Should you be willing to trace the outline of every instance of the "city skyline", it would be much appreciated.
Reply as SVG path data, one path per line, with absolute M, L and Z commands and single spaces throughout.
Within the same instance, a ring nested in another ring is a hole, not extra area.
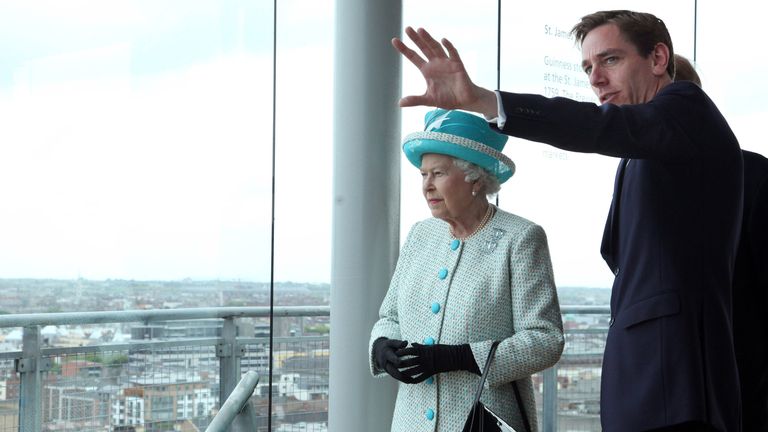
M 203 319 L 163 320 L 144 322 L 94 322 L 90 324 L 58 323 L 39 327 L 42 355 L 51 362 L 40 385 L 43 430 L 99 430 L 104 427 L 134 426 L 160 431 L 168 430 L 171 423 L 192 422 L 204 428 L 220 405 L 221 363 L 228 357 L 216 355 L 223 337 L 221 320 Z M 256 370 L 262 376 L 253 399 L 259 427 L 266 425 L 266 412 L 273 412 L 272 424 L 280 430 L 294 431 L 304 422 L 317 422 L 316 431 L 327 422 L 330 349 L 328 335 L 332 325 L 328 316 L 305 307 L 307 317 L 236 317 L 238 343 L 244 348 L 239 360 L 241 371 Z M 580 425 L 594 431 L 599 421 L 599 363 L 609 318 L 607 311 L 596 315 L 568 313 L 563 316 L 568 341 L 564 357 L 551 378 L 558 395 L 555 417 L 561 425 Z M 81 296 L 80 311 L 106 308 L 115 299 L 125 298 L 123 286 L 143 286 L 143 304 L 162 306 L 166 298 L 196 306 L 211 307 L 211 290 L 221 289 L 233 301 L 253 301 L 255 289 L 232 289 L 237 283 L 222 283 L 205 291 L 205 283 L 185 282 L 197 288 L 184 287 L 184 282 L 139 283 L 135 281 L 110 281 L 100 288 L 94 281 L 79 281 L 90 285 Z M 13 355 L 21 356 L 23 345 L 33 339 L 24 336 L 29 328 L 0 328 L 0 351 L 6 360 L 0 361 L 0 424 L 15 426 L 19 420 L 21 378 L 27 376 L 14 370 Z M 275 290 L 284 305 L 315 305 L 327 302 L 327 285 L 315 291 L 294 283 L 294 290 Z M 35 295 L 60 303 L 76 302 L 76 281 L 37 281 Z M 605 289 L 573 291 L 573 303 L 587 305 L 592 294 L 608 295 Z M 273 410 L 267 410 L 269 383 L 266 378 L 270 357 L 273 362 Z M 537 405 L 542 403 L 546 374 L 537 374 L 534 378 Z M 15 282 L 0 279 L 0 297 L 4 304 L 13 293 L 7 286 Z M 274 333 L 274 346 L 268 346 L 270 327 Z M 103 295 L 90 295 L 95 288 Z M 121 320 L 116 310 L 113 319 Z M 297 297 L 303 291 L 308 298 Z

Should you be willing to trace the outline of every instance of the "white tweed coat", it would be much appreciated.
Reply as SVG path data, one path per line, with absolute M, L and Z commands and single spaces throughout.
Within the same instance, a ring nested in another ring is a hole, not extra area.
M 533 431 L 537 431 L 536 410 L 530 375 L 554 365 L 561 355 L 564 343 L 561 318 L 545 232 L 541 227 L 523 218 L 497 209 L 491 221 L 473 237 L 463 242 L 454 241 L 446 222 L 432 217 L 413 226 L 403 247 L 388 291 L 380 308 L 380 318 L 373 327 L 369 344 L 369 359 L 372 375 L 392 378 L 373 364 L 372 343 L 381 337 L 424 343 L 457 344 L 469 343 L 478 366 L 482 370 L 493 340 L 501 341 L 493 361 L 481 400 L 517 430 L 524 431 L 511 384 L 517 380 Z M 400 383 L 392 425 L 392 432 L 460 432 L 470 408 L 480 377 L 469 372 L 456 371 L 440 374 L 422 383 L 412 385 Z

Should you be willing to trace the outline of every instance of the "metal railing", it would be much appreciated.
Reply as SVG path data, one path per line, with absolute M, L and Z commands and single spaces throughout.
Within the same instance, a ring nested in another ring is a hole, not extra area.
M 178 392 L 185 391 L 195 399 L 194 404 L 205 398 L 204 410 L 208 412 L 212 400 L 224 402 L 240 380 L 241 363 L 248 357 L 249 347 L 256 347 L 255 352 L 268 344 L 268 337 L 239 337 L 236 320 L 251 318 L 269 318 L 270 310 L 266 307 L 219 307 L 211 308 L 34 314 L 0 315 L 0 327 L 22 327 L 21 351 L 0 352 L 0 364 L 13 361 L 13 371 L 0 371 L 5 378 L 5 397 L 9 400 L 9 383 L 17 379 L 18 402 L 17 429 L 7 424 L 14 421 L 0 422 L 1 430 L 38 431 L 55 428 L 47 424 L 56 421 L 65 430 L 67 423 L 75 425 L 70 430 L 102 430 L 99 425 L 90 425 L 84 420 L 78 422 L 78 413 L 72 414 L 71 406 L 62 407 L 65 393 L 69 393 L 68 402 L 72 402 L 71 393 L 86 393 L 96 386 L 78 374 L 77 384 L 65 383 L 58 395 L 51 395 L 57 383 L 49 378 L 50 374 L 62 376 L 64 368 L 74 363 L 90 365 L 89 358 L 105 353 L 122 353 L 130 359 L 124 362 L 131 366 L 131 357 L 136 357 L 137 368 L 155 377 L 152 382 L 138 382 L 123 399 L 130 400 L 123 405 L 110 405 L 111 416 L 118 419 L 130 409 L 141 415 L 151 411 L 157 414 L 158 423 L 176 418 L 179 410 Z M 140 323 L 145 326 L 176 321 L 197 321 L 215 318 L 218 322 L 215 337 L 157 338 L 150 335 L 150 340 L 132 340 L 126 343 L 101 344 L 96 346 L 45 347 L 41 329 L 45 326 L 69 326 L 124 323 Z M 171 376 L 189 368 L 192 363 L 206 363 L 208 367 L 198 368 L 219 377 L 207 387 L 218 389 L 217 395 L 205 395 L 206 384 L 199 384 L 199 379 L 176 379 Z M 313 307 L 275 307 L 272 315 L 274 319 L 294 317 L 300 318 L 330 316 L 329 306 Z M 302 346 L 329 338 L 313 336 L 272 338 L 275 345 Z M 244 368 L 262 368 L 263 373 L 267 374 L 268 362 L 251 355 L 252 362 Z M 126 387 L 127 378 L 120 376 L 111 378 Z M 153 401 L 150 408 L 147 402 L 137 400 L 136 394 Z M 68 410 L 64 420 L 54 413 Z M 132 420 L 118 426 L 129 427 L 137 421 Z M 77 360 L 73 362 L 66 362 L 73 355 Z M 96 372 L 103 378 L 108 372 Z M 319 348 L 327 350 L 327 342 Z M 190 399 L 181 403 L 190 405 Z M 141 362 L 158 364 L 142 365 Z M 200 417 L 209 417 L 206 412 Z M 212 362 L 219 366 L 210 367 Z M 13 417 L 12 412 L 5 417 Z M 265 415 L 270 415 L 270 408 Z
M 236 424 L 234 431 L 250 431 L 254 429 L 255 423 L 252 418 L 253 414 L 247 402 L 253 393 L 259 381 L 259 376 L 255 371 L 251 371 L 245 374 L 233 391 L 221 406 L 220 410 L 213 419 L 205 432 L 226 432 L 232 423 L 238 418 L 240 424 Z
M 268 347 L 268 337 L 238 334 L 238 321 L 269 318 L 269 307 L 218 307 L 213 308 L 6 315 L 0 316 L 0 328 L 23 328 L 21 351 L 0 352 L 0 381 L 5 377 L 5 388 L 0 387 L 0 397 L 5 392 L 7 401 L 14 402 L 14 375 L 18 383 L 17 426 L 13 425 L 13 409 L 6 406 L 6 420 L 3 424 L 3 407 L 0 403 L 0 432 L 54 430 L 103 430 L 105 421 L 114 430 L 121 426 L 130 431 L 131 419 L 150 416 L 156 424 L 186 416 L 195 418 L 201 430 L 208 426 L 220 401 L 225 401 L 237 386 L 242 369 L 257 370 L 266 378 L 269 362 L 263 351 L 272 348 L 276 363 L 283 364 L 280 379 L 271 386 L 262 379 L 252 400 L 254 413 L 261 421 L 256 430 L 266 430 L 266 415 L 281 420 L 272 424 L 286 423 L 284 430 L 292 430 L 289 423 L 322 422 L 327 419 L 327 381 L 328 335 L 273 337 L 274 347 Z M 534 376 L 541 431 L 573 430 L 599 430 L 599 373 L 609 311 L 608 307 L 562 306 L 566 326 L 566 350 L 557 365 Z M 89 346 L 49 347 L 44 344 L 44 326 L 71 326 L 136 322 L 149 329 L 150 338 Z M 216 336 L 159 338 L 153 337 L 154 325 L 177 321 L 203 321 L 212 319 L 218 323 Z M 330 316 L 330 307 L 275 307 L 273 318 L 306 319 Z M 94 399 L 102 398 L 108 409 L 92 407 L 84 395 L 95 392 Z M 284 397 L 280 406 L 266 407 L 267 392 Z M 173 376 L 181 371 L 194 372 L 198 378 L 178 380 Z M 71 386 L 72 374 L 74 363 L 78 382 Z M 154 376 L 152 383 L 142 382 L 140 376 Z M 112 388 L 104 389 L 104 382 L 113 384 Z M 80 421 L 74 413 L 84 411 Z M 203 383 L 199 377 L 212 375 Z M 91 372 L 98 377 L 88 382 Z M 100 416 L 100 422 L 86 419 Z
M 552 432 L 568 430 L 581 431 L 600 431 L 599 410 L 600 386 L 600 372 L 605 339 L 607 334 L 610 311 L 609 306 L 562 306 L 561 310 L 565 327 L 565 351 L 556 365 L 534 376 L 541 379 L 541 391 L 537 393 L 540 424 L 540 432 Z

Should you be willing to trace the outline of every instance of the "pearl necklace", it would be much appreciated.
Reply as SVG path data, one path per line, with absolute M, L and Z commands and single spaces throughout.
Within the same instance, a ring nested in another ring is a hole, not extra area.
M 479 231 L 488 223 L 492 216 L 495 212 L 495 206 L 491 204 L 488 204 L 488 207 L 482 219 L 475 229 L 468 235 L 464 237 L 459 237 L 454 234 L 453 227 L 449 227 L 450 234 L 454 237 L 462 241 L 466 241 L 473 236 Z

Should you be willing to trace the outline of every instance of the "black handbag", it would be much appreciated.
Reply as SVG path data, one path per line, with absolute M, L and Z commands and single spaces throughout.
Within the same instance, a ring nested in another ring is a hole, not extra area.
M 495 341 L 492 345 L 487 359 L 483 369 L 481 379 L 474 400 L 473 404 L 464 426 L 462 432 L 516 432 L 515 430 L 483 404 L 480 399 L 491 363 L 499 342 Z M 520 393 L 516 382 L 512 383 L 516 400 L 525 428 L 525 432 L 531 432 L 530 424 L 524 407 L 522 403 Z

